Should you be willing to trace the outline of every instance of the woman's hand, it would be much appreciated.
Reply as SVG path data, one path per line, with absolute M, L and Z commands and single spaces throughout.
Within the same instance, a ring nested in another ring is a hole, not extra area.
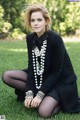
M 36 96 L 37 97 L 34 97 L 31 103 L 31 107 L 34 108 L 35 106 L 35 108 L 39 106 L 42 100 L 41 98 L 40 100 L 40 98 Z
M 32 98 L 34 99 L 30 98 L 26 98 L 24 102 L 24 104 L 26 108 L 31 108 L 29 107 L 35 108 L 39 106 L 42 100 L 36 96 L 37 97 Z
M 30 91 L 26 92 L 26 95 L 24 103 L 25 107 L 30 108 L 30 107 L 35 108 L 39 106 L 42 100 L 45 95 L 42 91 L 38 91 L 38 92 L 34 98 L 33 99 L 33 95 L 32 91 L 28 90 Z
M 31 103 L 33 98 L 33 91 L 32 90 L 28 90 L 26 93 L 25 99 L 24 103 L 25 107 L 30 108 Z
M 32 98 L 26 98 L 24 102 L 24 104 L 26 108 L 30 108 L 31 106 Z
M 34 97 L 31 103 L 31 107 L 38 107 L 40 104 L 42 100 L 45 95 L 42 91 L 38 91 L 38 94 L 37 92 L 36 97 Z

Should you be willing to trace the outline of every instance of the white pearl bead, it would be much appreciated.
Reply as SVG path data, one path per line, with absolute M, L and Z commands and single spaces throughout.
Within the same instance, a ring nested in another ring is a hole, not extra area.
M 47 40 L 45 40 L 44 42 L 43 40 L 43 45 L 41 47 L 41 51 L 39 51 L 39 49 L 37 47 L 33 50 L 32 51 L 33 64 L 34 74 L 35 80 L 35 84 L 37 89 L 40 89 L 41 85 L 42 85 L 43 75 L 42 75 L 44 71 L 45 60 L 45 56 L 47 44 Z M 38 85 L 37 75 L 41 76 L 40 77 L 40 80 Z M 38 57 L 40 57 L 40 62 L 39 64 Z

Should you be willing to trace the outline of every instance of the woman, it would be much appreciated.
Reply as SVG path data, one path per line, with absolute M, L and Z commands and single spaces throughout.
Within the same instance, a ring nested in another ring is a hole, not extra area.
M 36 5 L 29 6 L 26 11 L 25 16 L 25 25 L 33 30 L 33 32 L 27 36 L 26 40 L 28 49 L 28 69 L 24 70 L 20 70 L 8 71 L 4 73 L 2 78 L 5 83 L 10 86 L 16 89 L 18 96 L 22 98 L 22 100 L 24 99 L 24 95 L 25 95 L 25 99 L 24 104 L 26 108 L 38 108 L 39 115 L 44 117 L 48 117 L 55 114 L 60 111 L 61 107 L 62 108 L 64 112 L 71 113 L 76 113 L 80 112 L 80 105 L 78 101 L 78 94 L 76 82 L 77 77 L 76 76 L 74 71 L 69 57 L 63 42 L 62 38 L 56 33 L 50 30 L 49 28 L 51 21 L 47 9 L 42 5 L 34 4 Z

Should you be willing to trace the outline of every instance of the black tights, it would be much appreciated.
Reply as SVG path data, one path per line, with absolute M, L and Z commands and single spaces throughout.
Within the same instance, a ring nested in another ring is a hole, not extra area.
M 12 71 L 6 71 L 2 76 L 3 82 L 11 87 L 16 88 L 14 89 L 18 89 L 24 91 L 25 91 L 26 87 L 26 84 L 27 76 L 26 72 L 18 70 L 14 70 Z
M 25 93 L 26 87 L 27 73 L 23 71 L 19 70 L 13 70 L 11 71 L 6 71 L 2 76 L 2 78 L 3 82 L 9 86 L 21 91 L 24 91 Z M 46 96 L 42 101 L 38 109 L 39 115 L 43 117 L 48 117 L 52 115 L 52 114 L 56 114 L 60 109 L 61 108 L 58 101 L 57 101 L 53 98 L 49 96 Z

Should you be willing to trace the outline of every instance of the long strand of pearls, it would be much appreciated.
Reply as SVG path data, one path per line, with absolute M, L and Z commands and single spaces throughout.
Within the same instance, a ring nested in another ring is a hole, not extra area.
M 37 46 L 34 50 L 32 50 L 33 65 L 34 73 L 35 80 L 35 84 L 37 89 L 40 89 L 42 85 L 43 76 L 45 61 L 45 56 L 47 45 L 47 40 L 43 41 L 43 46 L 42 44 L 40 52 Z M 40 77 L 40 82 L 38 85 L 37 75 L 41 76 Z M 40 62 L 39 64 L 38 57 L 40 57 Z

